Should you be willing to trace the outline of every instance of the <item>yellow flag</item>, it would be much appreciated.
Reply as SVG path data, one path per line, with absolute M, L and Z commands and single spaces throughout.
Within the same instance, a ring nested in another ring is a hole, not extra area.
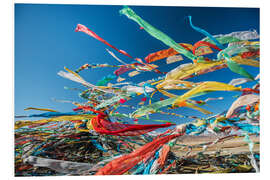
M 50 109 L 44 108 L 39 108 L 29 107 L 24 109 L 25 110 L 38 110 L 43 111 L 54 112 L 58 112 L 58 111 Z
M 35 121 L 26 120 L 20 121 L 16 121 L 15 124 L 15 129 L 22 128 L 20 127 L 28 126 L 36 124 L 47 123 L 52 122 L 69 121 L 73 121 L 86 119 L 90 119 L 96 116 L 97 115 L 83 114 L 81 115 L 65 116 L 61 116 L 53 118 L 37 120 Z
M 178 97 L 174 102 L 174 104 L 178 104 L 187 99 L 199 93 L 210 91 L 240 91 L 241 89 L 241 87 L 237 87 L 224 83 L 212 81 L 207 81 L 209 82 L 204 82 L 202 83 L 198 86 L 192 89 L 181 96 Z

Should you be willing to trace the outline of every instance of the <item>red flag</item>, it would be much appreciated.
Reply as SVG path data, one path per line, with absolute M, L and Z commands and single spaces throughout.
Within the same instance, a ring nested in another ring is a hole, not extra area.
M 184 134 L 175 134 L 156 139 L 149 143 L 137 149 L 131 153 L 126 155 L 124 155 L 110 162 L 100 169 L 99 170 L 95 175 L 121 175 L 123 174 L 132 168 L 137 164 L 143 160 L 144 160 L 154 154 L 155 151 L 157 150 L 166 143 L 173 139 L 182 135 Z

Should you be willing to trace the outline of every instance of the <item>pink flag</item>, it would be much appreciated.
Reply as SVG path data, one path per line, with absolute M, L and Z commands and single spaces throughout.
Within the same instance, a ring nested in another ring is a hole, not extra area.
M 100 37 L 94 32 L 90 30 L 90 29 L 83 25 L 79 24 L 78 24 L 75 30 L 75 32 L 83 32 L 102 42 L 107 45 L 114 49 L 120 53 L 129 57 L 133 59 L 133 57 L 131 56 L 126 52 L 122 50 L 117 49 L 117 48 L 110 44 L 106 41 Z

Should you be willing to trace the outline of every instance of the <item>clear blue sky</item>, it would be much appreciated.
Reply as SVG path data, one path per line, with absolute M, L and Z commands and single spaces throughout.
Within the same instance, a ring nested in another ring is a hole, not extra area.
M 32 107 L 51 108 L 63 112 L 70 112 L 74 106 L 70 104 L 54 102 L 51 98 L 70 100 L 82 102 L 83 100 L 78 97 L 78 92 L 64 89 L 64 86 L 71 87 L 84 88 L 76 83 L 63 78 L 57 75 L 58 71 L 63 70 L 64 66 L 74 70 L 86 63 L 97 63 L 120 64 L 105 51 L 107 46 L 83 33 L 74 31 L 78 23 L 83 24 L 95 32 L 100 36 L 118 48 L 124 50 L 135 57 L 143 58 L 150 53 L 163 49 L 169 48 L 158 40 L 152 37 L 143 30 L 140 30 L 138 25 L 124 16 L 119 15 L 119 11 L 123 6 L 64 5 L 22 4 L 15 4 L 15 115 L 22 115 L 36 113 L 40 113 L 37 111 L 24 111 L 23 108 Z M 189 7 L 172 7 L 130 6 L 136 13 L 151 24 L 171 37 L 177 42 L 191 43 L 192 44 L 205 37 L 193 30 L 190 26 L 186 17 L 189 15 L 193 16 L 193 24 L 206 30 L 212 34 L 225 34 L 230 32 L 254 29 L 259 32 L 259 9 L 253 8 L 223 8 Z M 216 92 L 196 99 L 205 99 L 208 97 L 216 97 L 223 96 L 225 100 L 209 102 L 209 106 L 205 108 L 216 113 L 220 112 L 228 108 L 233 101 L 232 95 L 240 94 L 237 92 Z M 192 81 L 201 81 L 210 80 L 228 83 L 231 79 L 241 77 L 227 69 L 221 70 L 190 79 Z M 103 69 L 85 70 L 80 73 L 87 81 L 94 84 L 104 76 L 111 74 L 114 69 L 108 68 Z M 167 65 L 164 60 L 160 60 L 156 64 L 163 67 L 158 69 L 167 72 L 181 64 L 191 62 L 188 60 Z M 144 73 L 128 79 L 136 83 L 159 75 L 155 73 Z M 186 108 L 182 108 L 174 111 L 186 115 L 196 115 L 204 117 L 201 113 Z M 252 75 L 256 76 L 260 72 L 258 68 L 244 66 Z M 119 58 L 128 63 L 131 60 L 112 50 Z M 165 118 L 159 115 L 155 115 L 154 118 Z M 173 118 L 177 122 L 181 122 L 179 119 Z M 253 83 L 246 83 L 250 86 Z

